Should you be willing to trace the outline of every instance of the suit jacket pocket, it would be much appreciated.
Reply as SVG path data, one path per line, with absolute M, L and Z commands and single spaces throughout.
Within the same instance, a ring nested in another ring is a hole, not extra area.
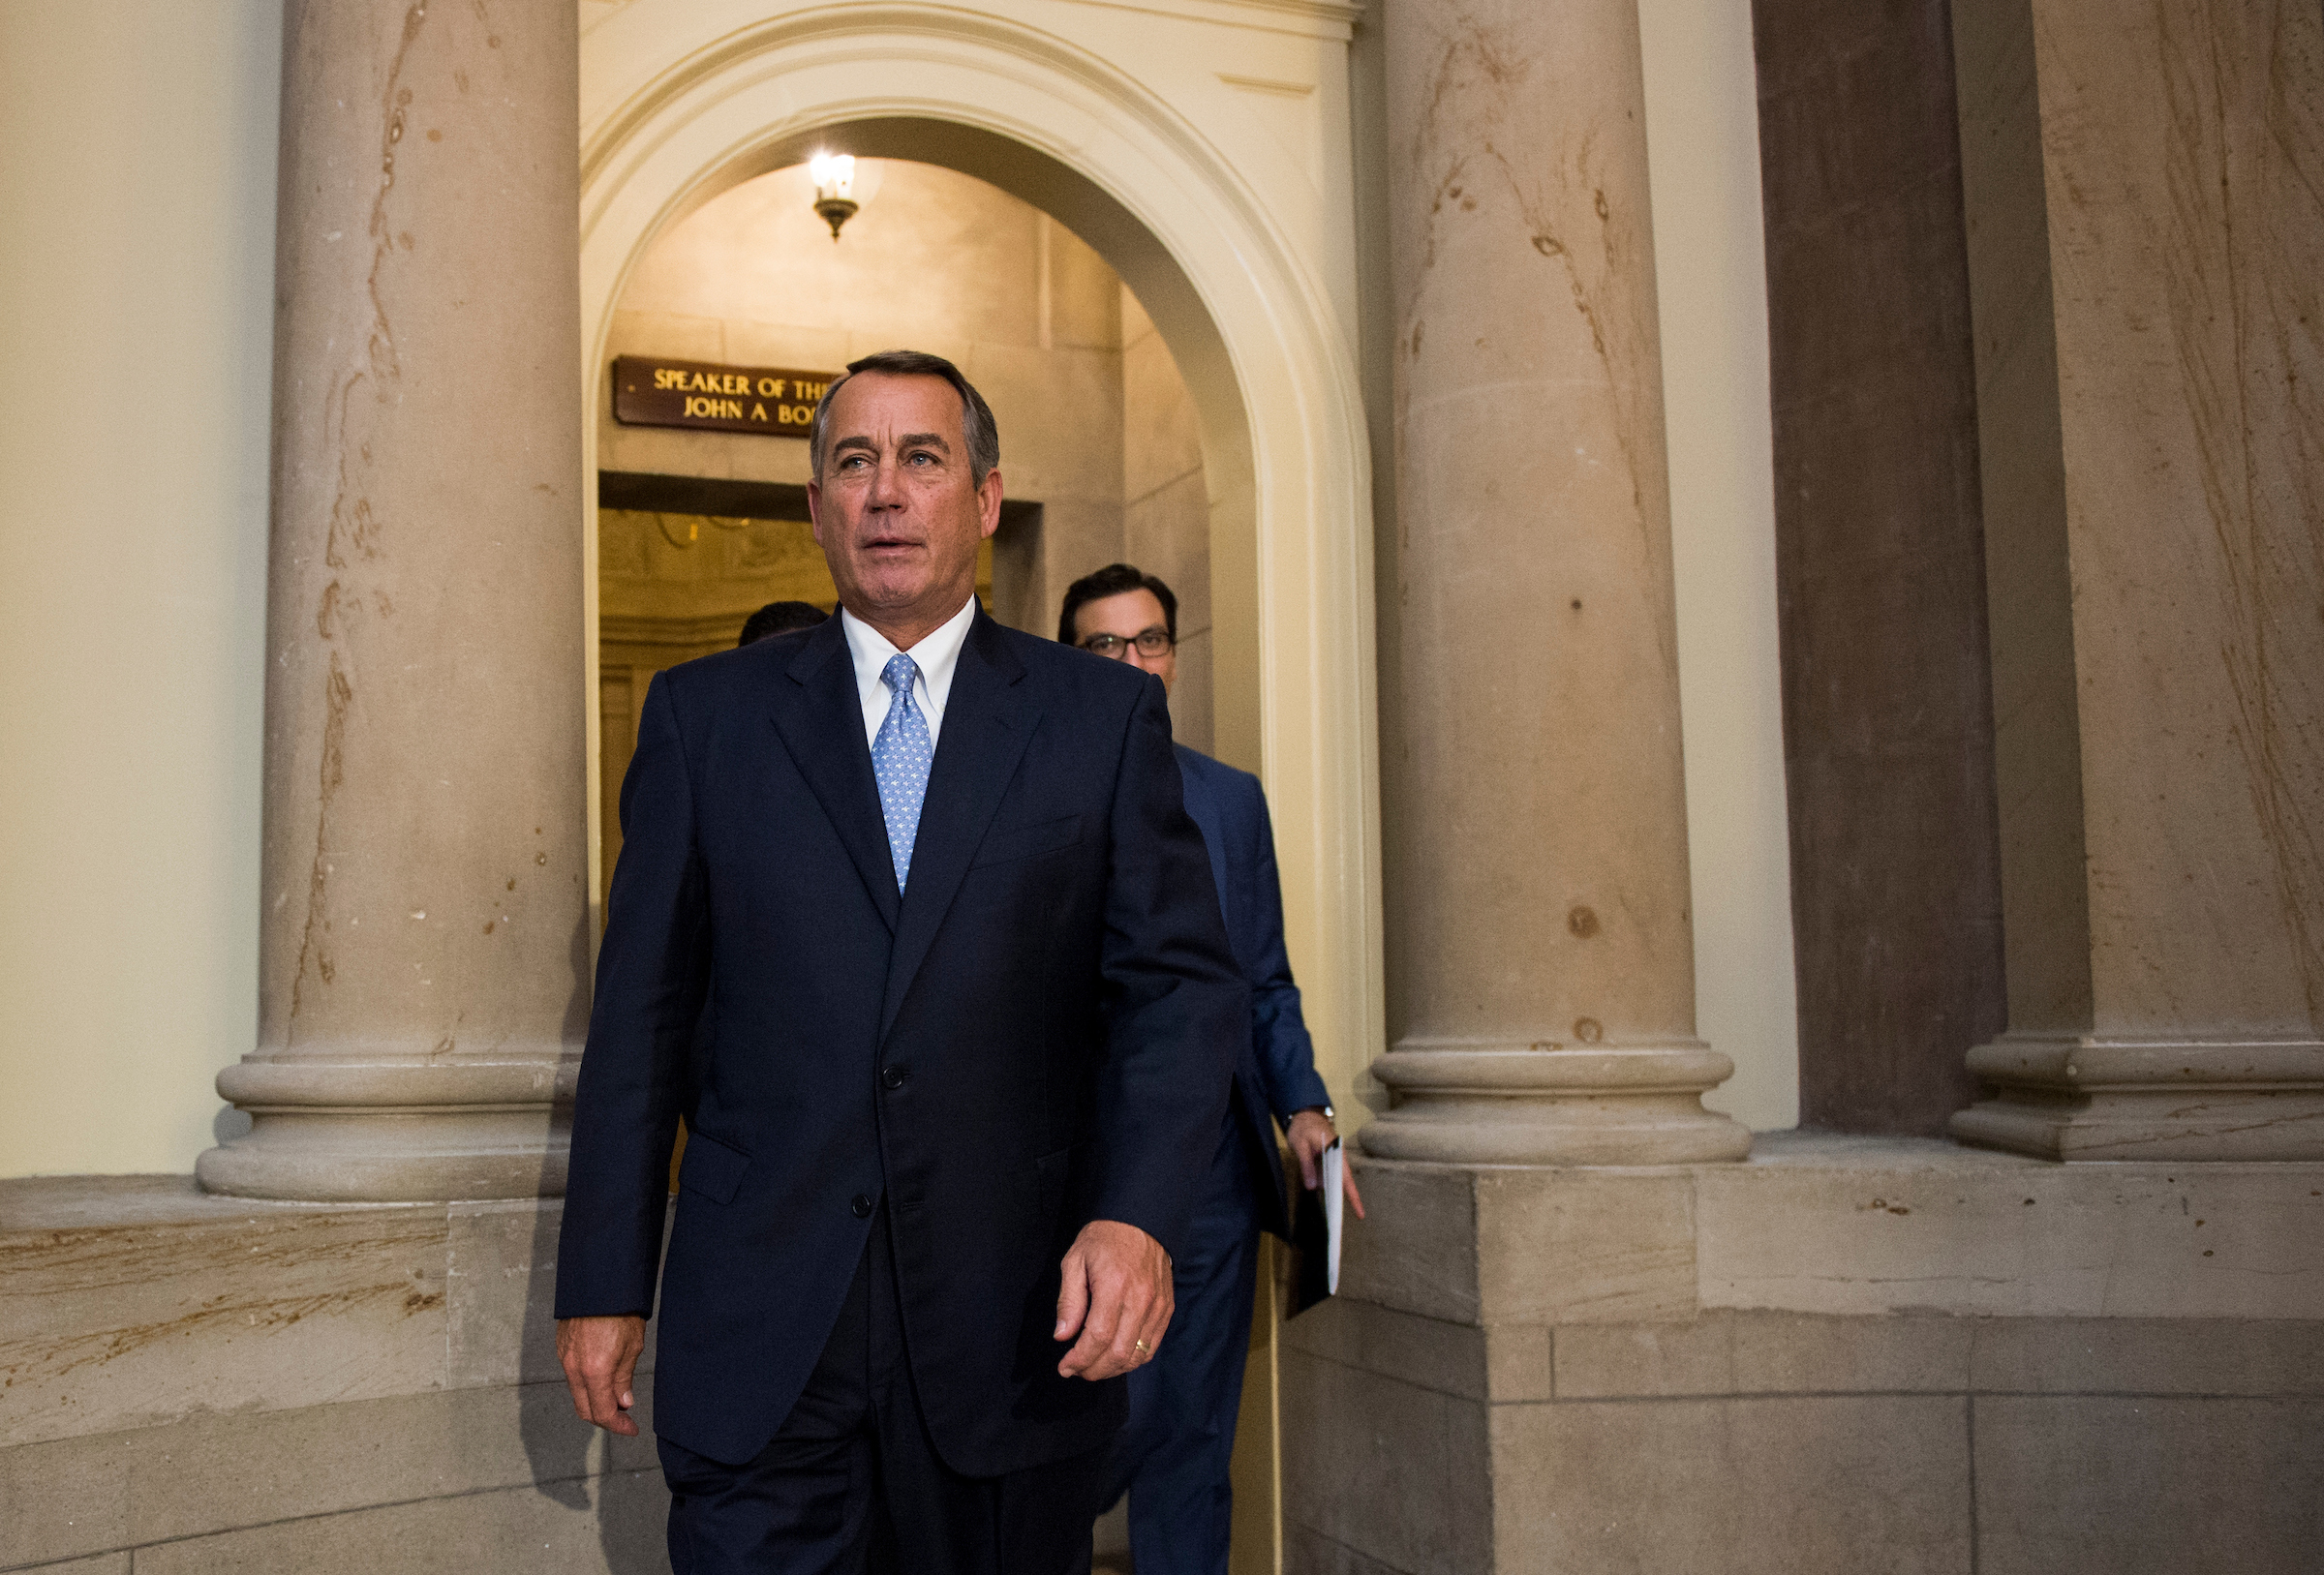
M 682 1195 L 696 1195 L 720 1205 L 731 1203 L 750 1164 L 749 1156 L 700 1132 L 690 1131 L 680 1171 L 680 1190 Z
M 1063 849 L 1078 841 L 1082 816 L 1074 814 L 1049 821 L 1025 826 L 996 828 L 984 838 L 971 868 L 1027 858 Z

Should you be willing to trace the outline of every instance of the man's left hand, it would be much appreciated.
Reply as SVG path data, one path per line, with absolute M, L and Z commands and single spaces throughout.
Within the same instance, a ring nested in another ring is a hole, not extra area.
M 1115 1377 L 1152 1359 L 1175 1309 L 1171 1259 L 1158 1241 L 1142 1229 L 1122 1222 L 1096 1219 L 1084 1227 L 1062 1260 L 1062 1281 L 1054 1338 L 1060 1341 L 1079 1338 L 1058 1365 L 1060 1375 L 1096 1381 Z
M 625 1437 L 636 1437 L 640 1429 L 628 1412 L 634 1404 L 633 1374 L 644 1348 L 645 1318 L 640 1316 L 586 1316 L 558 1319 L 556 1346 L 577 1414 L 584 1420 Z
M 1313 1192 L 1319 1187 L 1321 1162 L 1324 1151 L 1338 1138 L 1333 1124 L 1320 1109 L 1310 1107 L 1297 1112 L 1292 1118 L 1288 1131 L 1288 1142 L 1299 1159 L 1304 1187 Z M 1366 1217 L 1352 1166 L 1342 1163 L 1343 1194 L 1360 1220 Z

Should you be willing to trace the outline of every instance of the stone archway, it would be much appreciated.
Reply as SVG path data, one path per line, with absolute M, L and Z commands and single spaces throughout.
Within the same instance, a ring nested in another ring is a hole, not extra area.
M 635 84 L 603 113 L 584 112 L 581 181 L 582 386 L 590 400 L 624 280 L 658 235 L 710 198 L 748 178 L 797 162 L 813 140 L 843 132 L 850 152 L 939 164 L 985 180 L 1055 216 L 1099 252 L 1139 297 L 1175 356 L 1198 409 L 1211 509 L 1212 595 L 1221 669 L 1254 676 L 1218 691 L 1217 752 L 1266 776 L 1272 798 L 1290 939 L 1328 1077 L 1350 1092 L 1382 1041 L 1368 446 L 1343 307 L 1246 178 L 1172 103 L 1094 54 L 1026 25 L 916 5 L 815 9 L 721 32 L 699 9 L 635 4 L 583 42 L 584 101 L 609 76 Z M 595 421 L 587 421 L 583 473 L 595 473 Z M 595 562 L 584 573 L 595 626 Z

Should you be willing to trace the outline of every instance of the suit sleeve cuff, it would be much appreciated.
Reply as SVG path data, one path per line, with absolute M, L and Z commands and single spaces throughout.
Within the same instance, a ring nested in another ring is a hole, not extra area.
M 1277 1120 L 1287 1127 L 1292 1117 L 1301 1109 L 1329 1106 L 1333 1103 L 1326 1086 L 1319 1075 L 1310 1070 L 1290 1079 L 1286 1087 L 1274 1091 Z

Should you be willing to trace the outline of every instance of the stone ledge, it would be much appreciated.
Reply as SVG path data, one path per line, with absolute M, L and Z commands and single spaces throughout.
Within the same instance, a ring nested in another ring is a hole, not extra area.
M 0 1250 L 15 1237 L 32 1232 L 115 1229 L 129 1227 L 254 1222 L 262 1217 L 296 1217 L 371 1208 L 403 1211 L 433 1208 L 441 1214 L 444 1204 L 310 1204 L 224 1196 L 203 1192 L 191 1174 L 45 1176 L 0 1180 Z
M 561 1202 L 553 1199 L 419 1204 L 318 1204 L 259 1201 L 204 1195 L 185 1176 L 75 1177 L 0 1181 L 0 1371 L 9 1398 L 0 1411 L 0 1446 L 166 1426 L 209 1412 L 268 1412 L 437 1391 L 559 1379 L 550 1300 Z
M 2324 1318 L 2324 1162 L 2096 1162 L 2064 1166 L 1926 1139 L 1866 1139 L 1785 1133 L 1764 1138 L 1752 1163 L 1696 1169 L 1698 1291 L 1701 1305 L 1850 1315 L 1920 1312 L 2037 1317 Z
M 1684 1322 L 1709 1307 L 1865 1317 L 1911 1312 L 2023 1317 L 2324 1318 L 2324 1164 L 2118 1162 L 2064 1166 L 1931 1139 L 1853 1137 L 1793 1133 L 1763 1136 L 1750 1160 L 1732 1164 L 1638 1167 L 1452 1166 L 1358 1158 L 1373 1219 L 1351 1225 L 1342 1267 L 1345 1295 L 1425 1318 L 1471 1325 Z
M 100 1225 L 95 1208 L 12 1213 L 0 1237 L 0 1370 L 10 1400 L 0 1418 L 0 1445 L 164 1424 L 206 1410 L 273 1409 L 443 1387 L 450 1227 L 444 1209 L 294 1210 L 207 1207 L 142 1188 L 128 1196 L 124 1223 Z M 44 1228 L 33 1221 L 76 1215 L 76 1225 Z

